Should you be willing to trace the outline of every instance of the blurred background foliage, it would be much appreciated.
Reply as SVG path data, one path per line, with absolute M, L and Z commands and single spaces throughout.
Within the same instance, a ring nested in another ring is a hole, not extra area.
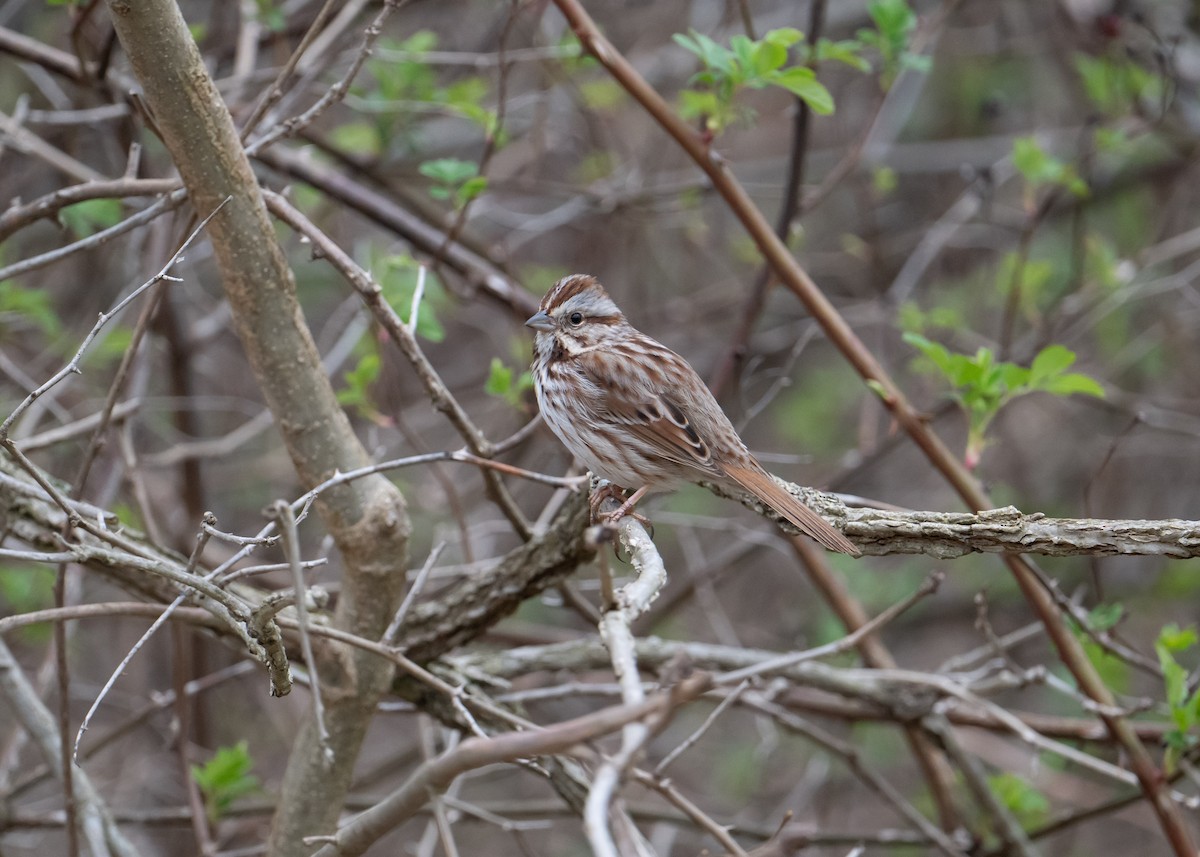
M 803 165 L 787 243 L 867 344 L 1002 503 L 1064 517 L 1196 518 L 1200 499 L 1200 176 L 1195 155 L 1200 119 L 1200 14 L 1190 2 L 965 0 L 819 4 L 756 0 L 587 3 L 613 43 L 708 139 L 771 219 L 785 204 L 790 160 Z M 256 168 L 373 273 L 405 320 L 410 316 L 420 263 L 430 265 L 416 328 L 433 363 L 481 427 L 498 441 L 533 417 L 526 306 L 499 300 L 352 203 L 348 187 L 379 193 L 519 283 L 534 302 L 563 273 L 597 274 L 635 325 L 678 350 L 708 379 L 733 358 L 720 400 L 768 467 L 792 480 L 917 509 L 959 509 L 955 497 L 786 290 L 770 287 L 744 341 L 737 334 L 763 261 L 701 172 L 578 44 L 552 5 L 454 0 L 407 5 L 395 16 L 344 100 L 279 148 L 313 165 L 326 182 L 300 181 L 282 158 Z M 142 402 L 128 433 L 162 541 L 187 552 L 201 511 L 213 508 L 226 531 L 251 532 L 270 499 L 299 493 L 231 329 L 207 247 L 195 246 L 160 309 L 130 390 Z M 780 650 L 828 642 L 844 631 L 768 527 L 733 505 L 691 488 L 649 507 L 675 588 L 638 632 Z M 1194 742 L 1198 562 L 1098 557 L 1040 562 L 1100 630 L 1109 628 L 1161 666 L 1157 675 L 1089 647 L 1111 688 L 1179 727 L 1156 756 L 1178 762 Z M 770 831 L 787 808 L 821 828 L 856 830 L 895 823 L 829 755 L 753 713 L 734 713 L 674 771 L 713 814 Z M 68 360 L 100 312 L 159 268 L 187 223 L 179 213 L 0 284 L 0 413 Z M 312 248 L 281 226 L 307 316 L 345 404 L 379 458 L 457 446 L 403 361 Z M 143 144 L 138 177 L 171 177 L 171 160 L 116 85 L 72 82 L 10 49 L 0 53 L 0 107 L 7 131 L 19 124 L 103 177 L 122 176 L 132 140 Z M 257 675 L 223 683 L 200 703 L 196 762 L 225 747 L 222 765 L 204 781 L 228 844 L 256 838 L 267 816 L 251 812 L 222 821 L 232 806 L 252 806 L 277 782 L 301 703 L 248 704 Z M 968 556 L 947 566 L 948 582 L 881 635 L 901 666 L 928 671 L 981 643 L 980 603 L 1000 635 L 1031 622 L 1023 599 L 995 559 Z M 309 25 L 318 4 L 302 1 L 184 2 L 180 5 L 236 119 L 245 117 Z M 471 471 L 446 465 L 397 472 L 415 522 L 413 558 L 446 541 L 436 574 L 460 575 L 517 544 Z M 988 763 L 995 792 L 1030 827 L 1113 792 L 988 735 L 970 747 Z M 72 2 L 0 1 L 0 27 L 125 70 L 103 10 Z M 36 406 L 14 432 L 18 441 L 96 411 L 130 341 L 135 309 L 105 329 L 82 363 L 83 374 Z M 140 771 L 113 790 L 116 806 L 182 803 L 177 773 L 156 762 L 171 731 L 164 715 L 97 756 L 99 770 Z M 133 198 L 82 201 L 0 243 L 1 267 L 111 228 L 148 204 Z M 910 593 L 933 566 L 927 558 L 830 559 L 870 613 Z M 1059 854 L 1154 852 L 1149 813 L 1131 810 L 1065 829 L 1045 846 Z M 0 138 L 0 204 L 27 201 L 83 179 L 10 136 Z M 894 728 L 827 722 L 920 802 L 922 785 Z M 76 631 L 77 703 L 84 706 L 140 624 L 112 620 L 113 635 Z M 298 113 L 337 80 L 355 54 L 368 7 L 344 37 L 301 72 L 278 115 Z M 551 596 L 526 606 L 485 645 L 579 636 L 589 628 Z M 89 499 L 145 527 L 115 439 Z M 0 564 L 0 611 L 13 614 L 49 604 L 46 572 Z M 377 788 L 416 758 L 390 718 L 381 718 L 363 787 Z M 542 430 L 508 456 L 515 465 L 561 474 L 571 463 L 557 442 Z M 150 651 L 117 692 L 124 708 L 163 686 L 167 655 Z M 1051 688 L 1012 690 L 997 701 L 1033 711 L 1079 715 L 1078 701 Z M 523 835 L 532 854 L 581 853 L 572 819 Z M 1041 635 L 1010 652 L 1070 683 Z M 542 794 L 512 774 L 469 787 L 484 797 Z M 79 440 L 38 452 L 39 464 L 65 476 L 82 448 Z M 235 433 L 241 441 L 184 463 L 180 446 Z M 516 499 L 535 518 L 552 489 L 514 481 Z M 41 629 L 13 638 L 23 659 L 36 666 L 48 641 Z M 190 838 L 185 826 L 144 833 L 164 854 Z M 483 853 L 490 828 L 465 825 L 463 853 Z M 704 715 L 690 710 L 662 739 L 678 742 Z M 24 831 L 5 853 L 37 853 L 38 835 Z M 695 832 L 660 834 L 690 854 L 701 840 Z M 85 579 L 76 598 L 103 597 L 107 585 Z M 305 554 L 326 550 L 310 526 Z M 594 576 L 582 574 L 579 587 L 595 599 Z M 231 657 L 212 650 L 207 669 Z

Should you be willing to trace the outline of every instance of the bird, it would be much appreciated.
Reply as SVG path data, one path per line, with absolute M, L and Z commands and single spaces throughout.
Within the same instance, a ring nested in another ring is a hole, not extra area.
M 632 493 L 608 520 L 618 519 L 649 491 L 668 491 L 687 483 L 708 482 L 750 493 L 828 549 L 858 557 L 862 553 L 844 535 L 780 485 L 756 460 L 697 372 L 679 354 L 632 326 L 595 276 L 576 273 L 556 281 L 525 325 L 535 331 L 532 371 L 537 402 L 545 422 L 567 449 L 599 478 Z

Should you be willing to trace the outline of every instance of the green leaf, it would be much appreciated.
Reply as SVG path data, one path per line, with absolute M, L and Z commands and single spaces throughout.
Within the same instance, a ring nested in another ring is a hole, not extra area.
M 378 379 L 382 366 L 381 357 L 376 350 L 361 356 L 354 369 L 347 372 L 343 376 L 347 386 L 337 393 L 337 401 L 346 406 L 358 407 L 372 412 L 376 410 L 369 394 L 369 388 Z
M 410 322 L 411 305 L 419 275 L 419 264 L 411 256 L 400 254 L 383 256 L 371 260 L 371 269 L 379 283 L 386 301 L 406 324 Z M 423 300 L 418 312 L 416 334 L 433 342 L 441 342 L 445 337 L 445 330 L 437 317 L 437 312 L 445 303 L 445 290 L 439 278 L 431 271 L 426 274 L 426 285 Z
M 1099 604 L 1090 610 L 1088 616 L 1088 623 L 1093 630 L 1100 632 L 1111 630 L 1120 622 L 1124 615 L 1124 607 L 1120 603 Z
M 899 41 L 905 38 L 910 30 L 916 26 L 916 17 L 905 0 L 873 0 L 867 4 L 868 12 L 880 34 L 890 41 Z
M 767 77 L 770 73 L 780 69 L 786 64 L 788 57 L 787 47 L 778 43 L 764 42 L 755 46 L 750 56 L 745 63 L 748 79 L 763 78 Z
M 1074 364 L 1075 355 L 1061 345 L 1048 346 L 1036 357 L 1032 368 L 1026 368 L 1010 362 L 997 361 L 992 350 L 980 347 L 973 356 L 955 353 L 915 332 L 909 331 L 903 334 L 904 341 L 917 349 L 950 384 L 954 396 L 968 416 L 968 440 L 966 460 L 971 467 L 986 444 L 986 432 L 991 422 L 1002 407 L 1014 398 L 1035 391 L 1042 391 L 1058 395 L 1080 393 L 1102 397 L 1104 392 L 1100 384 L 1088 376 L 1076 373 L 1063 374 L 1063 370 Z
M 916 332 L 907 332 L 902 335 L 904 341 L 921 351 L 942 373 L 949 380 L 954 381 L 961 375 L 958 366 L 962 361 L 954 359 L 959 355 L 953 355 L 943 346 L 930 340 Z
M 491 395 L 505 397 L 512 388 L 513 370 L 507 366 L 497 357 L 493 357 L 490 366 L 489 375 L 485 384 L 485 392 Z
M 380 155 L 383 150 L 383 140 L 379 129 L 375 124 L 368 122 L 349 122 L 337 126 L 330 132 L 330 141 L 339 149 L 350 154 L 369 156 L 374 157 Z
M 698 42 L 692 37 L 679 33 L 672 34 L 673 41 L 688 51 L 702 58 L 702 50 Z
M 881 399 L 885 400 L 889 398 L 887 390 L 880 382 L 874 379 L 867 379 L 866 386 Z
M 450 158 L 445 158 L 423 162 L 418 168 L 420 173 L 434 180 L 435 184 L 428 189 L 432 198 L 444 200 L 453 198 L 457 206 L 462 207 L 486 188 L 487 184 L 486 178 L 478 175 L 478 166 L 476 162 Z
M 807 67 L 797 66 L 777 72 L 770 78 L 771 82 L 787 90 L 803 100 L 818 115 L 829 115 L 835 110 L 832 96 L 823 84 L 816 80 L 815 73 Z
M 773 29 L 764 34 L 761 41 L 767 44 L 780 46 L 786 48 L 800 43 L 804 38 L 804 33 L 798 29 L 787 27 Z
M 14 328 L 29 324 L 39 329 L 47 336 L 57 336 L 61 329 L 61 324 L 52 304 L 48 293 L 40 289 L 33 289 L 21 286 L 14 281 L 0 281 L 0 333 L 7 328 Z
M 828 114 L 834 110 L 833 100 L 827 89 L 817 81 L 813 70 L 803 65 L 787 66 L 789 47 L 803 41 L 803 33 L 792 28 L 781 28 L 770 31 L 757 41 L 743 35 L 734 35 L 730 41 L 730 48 L 723 47 L 708 37 L 694 31 L 688 35 L 674 34 L 675 42 L 699 58 L 704 67 L 691 78 L 689 85 L 703 88 L 683 90 L 680 96 L 680 112 L 686 118 L 704 118 L 710 131 L 720 132 L 734 120 L 751 114 L 747 109 L 736 107 L 734 100 L 740 90 L 778 86 L 803 99 L 815 113 Z
M 1129 56 L 1095 57 L 1076 52 L 1071 61 L 1080 77 L 1086 95 L 1096 109 L 1115 117 L 1127 114 L 1141 102 L 1157 103 L 1161 101 L 1165 83 L 1163 77 L 1139 65 Z
M 1022 825 L 1029 827 L 1035 826 L 1043 822 L 1049 814 L 1050 803 L 1046 796 L 1025 779 L 1013 773 L 1003 773 L 988 778 L 988 784 L 991 789 Z
M 456 203 L 461 207 L 482 193 L 486 189 L 488 182 L 488 178 L 481 176 L 476 176 L 464 182 L 458 190 L 455 196 Z
M 1014 165 L 1032 189 L 1036 189 L 1041 186 L 1061 186 L 1077 196 L 1086 196 L 1089 192 L 1086 183 L 1079 177 L 1071 166 L 1045 152 L 1035 138 L 1030 136 L 1014 139 L 1012 159 Z
M 862 41 L 854 40 L 831 41 L 825 38 L 820 38 L 815 47 L 815 58 L 818 62 L 825 61 L 833 61 L 840 62 L 862 72 L 870 72 L 871 65 L 861 54 L 863 47 Z
M 1038 388 L 1045 392 L 1061 396 L 1076 394 L 1090 395 L 1099 398 L 1105 398 L 1106 394 L 1102 385 L 1091 377 L 1080 373 L 1072 373 L 1048 379 L 1038 385 Z
M 1048 173 L 1048 164 L 1050 159 L 1034 137 L 1022 137 L 1014 140 L 1012 158 L 1014 166 L 1029 182 L 1036 183 L 1044 180 Z
M 102 198 L 84 201 L 63 208 L 58 214 L 65 225 L 79 237 L 88 237 L 96 232 L 114 225 L 121 219 L 122 203 L 117 199 Z
M 1034 359 L 1030 367 L 1032 375 L 1031 380 L 1035 382 L 1059 373 L 1073 365 L 1076 360 L 1076 354 L 1064 346 L 1056 344 L 1043 348 Z
M 683 117 L 689 119 L 696 119 L 708 116 L 714 115 L 719 111 L 720 107 L 715 93 L 708 91 L 682 90 L 680 94 L 680 112 Z
M 265 27 L 273 32 L 280 32 L 285 29 L 286 21 L 283 9 L 269 0 L 256 0 L 257 18 Z
M 450 158 L 443 158 L 424 162 L 418 166 L 418 170 L 421 174 L 438 182 L 448 185 L 457 185 L 477 175 L 479 166 L 476 162 Z
M 248 743 L 244 739 L 234 746 L 219 748 L 205 765 L 191 765 L 191 776 L 203 795 L 210 822 L 214 823 L 227 813 L 236 799 L 259 790 L 259 780 L 251 774 L 253 762 L 248 752 Z
M 756 64 L 756 55 L 759 51 L 759 46 L 747 36 L 738 34 L 733 36 L 730 40 L 730 45 L 733 54 L 736 58 L 742 69 L 747 70 L 752 69 Z M 783 58 L 786 62 L 786 48 L 782 48 Z
M 894 169 L 885 165 L 876 165 L 872 172 L 872 186 L 876 193 L 882 196 L 885 196 L 891 193 L 897 188 L 898 182 L 897 175 Z
M 485 384 L 485 392 L 504 399 L 508 404 L 515 408 L 522 408 L 522 398 L 525 392 L 532 389 L 533 383 L 531 372 L 527 371 L 515 376 L 514 370 L 506 365 L 498 358 L 494 357 L 490 365 L 488 378 Z
M 1195 628 L 1191 626 L 1181 629 L 1174 623 L 1170 623 L 1161 629 L 1156 645 L 1169 652 L 1180 652 L 1185 651 L 1195 646 L 1200 639 Z

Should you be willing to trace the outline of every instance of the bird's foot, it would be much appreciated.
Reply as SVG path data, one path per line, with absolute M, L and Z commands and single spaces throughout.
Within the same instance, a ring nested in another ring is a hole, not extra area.
M 645 517 L 632 511 L 637 502 L 647 493 L 648 486 L 639 489 L 627 497 L 622 489 L 609 482 L 604 482 L 593 490 L 589 498 L 589 503 L 592 523 L 612 528 L 624 517 L 629 516 L 650 528 L 650 521 Z M 612 512 L 601 513 L 601 505 L 611 499 L 621 501 L 620 506 Z
M 649 519 L 631 510 L 647 492 L 649 486 L 644 486 L 636 491 L 625 500 L 617 510 L 604 516 L 605 523 L 611 526 L 619 522 L 622 518 L 629 516 L 640 522 L 643 526 L 650 527 Z
M 601 506 L 606 500 L 613 499 L 623 502 L 625 498 L 624 491 L 610 482 L 604 481 L 592 491 L 589 497 L 590 517 L 594 524 L 602 523 L 608 515 L 602 515 L 600 510 Z

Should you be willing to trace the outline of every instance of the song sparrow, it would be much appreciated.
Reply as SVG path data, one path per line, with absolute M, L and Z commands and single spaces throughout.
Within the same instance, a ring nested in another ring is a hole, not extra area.
M 842 534 L 774 481 L 752 456 L 704 382 L 681 356 L 632 327 L 595 277 L 574 274 L 558 281 L 541 301 L 540 310 L 525 323 L 536 331 L 533 372 L 540 412 L 554 433 L 594 474 L 626 489 L 636 489 L 618 514 L 622 513 L 649 490 L 669 489 L 686 482 L 708 481 L 748 491 L 828 549 L 858 556 L 861 552 Z

